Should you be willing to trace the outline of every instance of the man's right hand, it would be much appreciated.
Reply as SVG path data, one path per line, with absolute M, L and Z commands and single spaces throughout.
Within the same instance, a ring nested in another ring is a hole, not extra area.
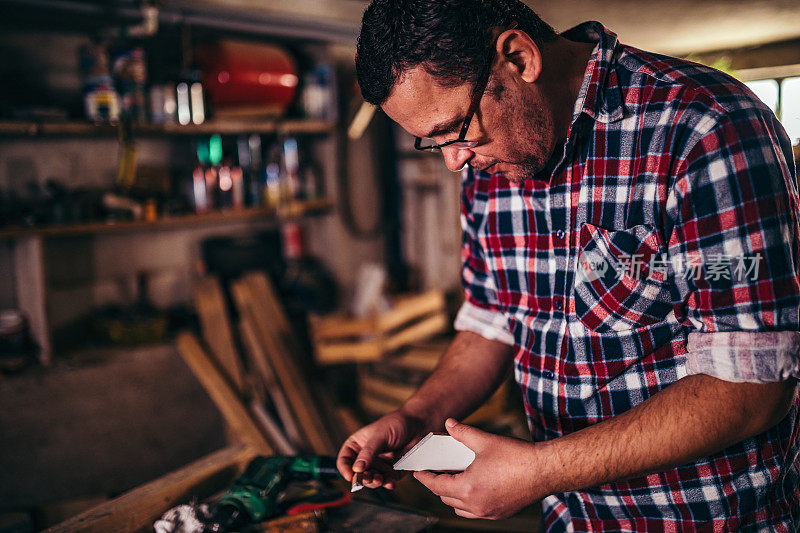
M 393 464 L 397 458 L 420 440 L 426 430 L 423 421 L 398 410 L 357 431 L 346 440 L 339 452 L 337 459 L 337 468 L 347 481 L 351 481 L 354 472 L 363 472 L 362 482 L 365 487 L 373 489 L 383 486 L 388 489 L 393 489 L 397 480 L 405 473 L 393 470 Z

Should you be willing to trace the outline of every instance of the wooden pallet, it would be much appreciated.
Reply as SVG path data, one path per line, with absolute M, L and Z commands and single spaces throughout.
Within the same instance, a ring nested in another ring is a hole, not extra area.
M 388 414 L 400 408 L 417 389 L 418 387 L 387 380 L 362 372 L 359 376 L 359 402 L 363 410 L 372 417 L 377 418 Z M 467 425 L 478 425 L 496 419 L 505 413 L 508 407 L 508 389 L 504 383 L 485 403 L 463 421 Z
M 323 317 L 311 317 L 311 329 L 315 347 L 315 359 L 320 364 L 334 364 L 354 362 L 369 362 L 379 360 L 386 355 L 410 344 L 430 338 L 447 330 L 449 323 L 445 308 L 444 294 L 439 291 L 431 291 L 420 295 L 400 297 L 395 299 L 390 310 L 364 319 L 353 319 L 341 314 Z
M 434 370 L 449 344 L 449 340 L 440 339 L 433 342 L 416 344 L 392 356 L 375 363 L 358 366 L 359 402 L 364 412 L 375 418 L 391 413 L 403 405 Z M 505 382 L 486 402 L 463 422 L 470 424 L 481 424 L 492 420 L 502 415 L 507 409 L 508 388 Z

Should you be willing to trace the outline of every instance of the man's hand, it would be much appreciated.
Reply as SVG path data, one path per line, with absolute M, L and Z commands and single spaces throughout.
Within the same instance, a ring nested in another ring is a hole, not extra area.
M 501 519 L 512 516 L 525 507 L 547 496 L 547 491 L 537 483 L 535 451 L 532 443 L 513 438 L 497 436 L 457 422 L 453 419 L 447 419 L 445 426 L 449 434 L 475 452 L 475 460 L 465 471 L 457 474 L 436 474 L 426 471 L 415 472 L 414 477 L 441 498 L 442 502 L 454 508 L 456 514 L 468 518 Z
M 363 472 L 363 485 L 368 488 L 376 488 L 382 486 L 389 489 L 393 489 L 396 481 L 405 473 L 393 470 L 393 464 L 397 457 L 419 441 L 425 428 L 421 421 L 400 411 L 396 411 L 359 430 L 347 439 L 340 450 L 337 459 L 337 468 L 347 481 L 351 481 L 354 472 Z
M 392 466 L 394 461 L 430 431 L 440 431 L 446 417 L 463 417 L 474 411 L 487 400 L 505 378 L 513 362 L 513 348 L 501 342 L 487 339 L 471 332 L 463 331 L 457 334 L 432 374 L 402 408 L 357 431 L 344 442 L 337 459 L 337 467 L 346 480 L 351 481 L 354 472 L 364 472 L 362 483 L 369 488 L 394 488 L 394 484 L 404 473 L 393 470 Z

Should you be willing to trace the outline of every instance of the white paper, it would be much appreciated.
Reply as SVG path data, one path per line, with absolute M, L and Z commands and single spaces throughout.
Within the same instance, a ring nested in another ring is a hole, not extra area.
M 398 470 L 418 471 L 422 470 L 459 472 L 464 470 L 474 461 L 475 453 L 466 446 L 449 435 L 429 433 L 418 443 L 395 463 L 393 469 Z

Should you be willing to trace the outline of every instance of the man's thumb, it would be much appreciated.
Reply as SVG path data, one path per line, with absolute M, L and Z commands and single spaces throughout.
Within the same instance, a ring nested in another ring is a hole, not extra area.
M 476 428 L 463 424 L 452 418 L 448 418 L 445 422 L 445 427 L 449 434 L 454 438 L 465 445 L 472 450 L 475 451 L 480 447 L 482 432 Z
M 353 465 L 353 472 L 365 472 L 371 464 L 379 443 L 377 439 L 372 439 L 366 443 L 359 452 Z

